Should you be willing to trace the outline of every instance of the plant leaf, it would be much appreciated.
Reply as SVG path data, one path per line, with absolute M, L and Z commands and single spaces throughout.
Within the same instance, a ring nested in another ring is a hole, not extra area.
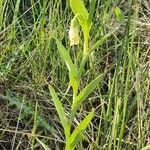
M 36 139 L 41 145 L 44 149 L 45 150 L 51 150 L 47 145 L 37 138 Z
M 105 35 L 104 37 L 97 41 L 94 45 L 90 50 L 90 52 L 91 52 L 100 46 L 106 41 L 108 37 L 112 35 L 115 31 L 119 29 L 120 26 L 117 27 L 113 30 Z
M 68 52 L 59 40 L 56 40 L 57 46 L 61 57 L 65 62 L 68 68 L 68 69 L 72 76 L 75 76 L 77 72 L 76 68 L 72 61 Z
M 89 20 L 91 17 L 90 15 L 90 18 L 89 18 L 89 14 L 86 8 L 85 7 L 83 0 L 70 0 L 70 6 L 75 16 L 78 20 L 81 27 L 82 27 L 82 30 L 85 38 L 86 36 L 88 40 L 89 34 L 89 33 L 91 26 L 92 23 L 90 23 L 92 22 L 88 23 L 88 18 Z
M 68 52 L 59 40 L 56 40 L 57 46 L 61 57 L 65 62 L 69 71 L 69 76 L 71 84 L 75 92 L 76 91 L 78 90 L 78 85 L 76 79 L 77 73 L 77 69 L 73 63 Z
M 85 17 L 81 14 L 77 14 L 76 17 L 78 19 L 79 23 L 82 28 L 82 30 L 84 33 L 85 34 L 89 29 L 89 27 L 87 25 L 87 19 L 85 19 Z
M 115 14 L 117 18 L 118 21 L 123 22 L 124 20 L 124 15 L 122 10 L 118 7 L 116 7 L 115 10 Z
M 69 125 L 68 124 L 68 120 L 65 113 L 64 109 L 56 93 L 53 87 L 49 85 L 49 89 L 54 103 L 58 114 L 62 125 L 64 129 L 65 133 L 66 139 L 69 138 L 70 134 Z
M 94 113 L 94 110 L 88 114 L 83 120 L 84 121 L 81 121 L 77 127 L 75 129 L 71 135 L 66 145 L 68 146 L 68 150 L 71 149 L 73 149 L 78 143 L 81 139 L 81 136 L 82 134 L 85 130 L 91 121 L 93 117 Z
M 82 90 L 79 94 L 75 99 L 72 105 L 72 112 L 74 112 L 79 105 L 86 99 L 89 95 L 96 87 L 102 79 L 104 76 L 104 74 L 99 75 L 97 78 L 96 78 Z
M 79 14 L 83 16 L 86 20 L 88 19 L 88 15 L 89 15 L 86 8 L 85 7 L 84 2 L 81 0 L 70 0 L 70 6 L 74 14 L 75 15 Z

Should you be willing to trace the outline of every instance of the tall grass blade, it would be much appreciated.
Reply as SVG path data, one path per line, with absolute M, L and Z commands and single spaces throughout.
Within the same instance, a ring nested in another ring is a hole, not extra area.
M 17 0 L 16 3 L 14 13 L 13 19 L 13 23 L 16 21 L 19 9 L 19 7 L 21 0 Z
M 34 111 L 31 109 L 25 104 L 23 104 L 23 107 L 21 101 L 21 100 L 16 97 L 12 97 L 8 95 L 9 93 L 5 96 L 0 94 L 0 98 L 4 100 L 8 100 L 9 102 L 8 106 L 10 106 L 14 105 L 18 107 L 20 110 L 21 108 L 21 106 L 23 110 L 27 115 L 31 115 L 34 116 Z M 41 126 L 42 127 L 43 127 L 50 131 L 55 137 L 59 138 L 56 133 L 56 131 L 51 125 L 47 123 L 46 119 L 42 116 L 38 115 L 37 118 L 37 124 Z
M 0 0 L 0 13 L 1 11 L 0 18 L 0 30 L 1 32 L 2 23 L 3 25 L 3 21 L 4 17 L 3 19 L 4 12 L 4 8 L 6 7 L 3 6 L 4 4 L 3 0 Z
M 92 45 L 92 49 L 91 47 L 90 51 L 91 52 L 103 44 L 107 39 L 109 37 L 117 30 L 118 30 L 120 26 L 116 27 L 115 29 L 108 33 L 102 38 L 95 43 L 93 47 Z
M 96 0 L 92 0 L 90 6 L 90 10 L 89 15 L 88 22 L 89 26 L 91 24 L 94 13 L 95 9 Z
M 41 145 L 44 149 L 45 150 L 51 150 L 47 145 L 37 138 L 36 139 Z

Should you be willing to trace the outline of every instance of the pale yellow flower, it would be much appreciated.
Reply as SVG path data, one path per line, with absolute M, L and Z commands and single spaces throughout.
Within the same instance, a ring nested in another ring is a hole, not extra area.
M 79 33 L 78 35 L 79 29 L 79 24 L 77 19 L 75 18 L 71 20 L 71 24 L 69 32 L 70 46 L 77 45 L 79 44 Z

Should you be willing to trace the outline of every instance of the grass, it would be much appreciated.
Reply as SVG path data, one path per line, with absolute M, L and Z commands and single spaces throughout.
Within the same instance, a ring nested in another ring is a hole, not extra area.
M 0 8 L 1 12 L 0 17 L 0 149 L 59 149 L 65 149 L 66 141 L 62 123 L 63 119 L 58 117 L 56 109 L 48 87 L 50 84 L 57 92 L 57 97 L 64 107 L 66 118 L 70 117 L 72 101 L 72 88 L 70 88 L 68 71 L 66 67 L 65 61 L 61 59 L 61 54 L 59 53 L 58 44 L 52 37 L 54 37 L 60 41 L 70 55 L 72 60 L 78 67 L 82 60 L 83 54 L 84 37 L 80 27 L 79 33 L 80 41 L 78 46 L 74 47 L 74 51 L 70 46 L 68 32 L 70 27 L 70 23 L 74 16 L 69 5 L 69 2 L 64 0 L 40 0 L 27 2 L 24 0 L 0 0 Z M 149 123 L 150 118 L 149 71 L 150 32 L 149 5 L 149 0 L 140 1 L 136 0 L 124 1 L 104 1 L 97 0 L 94 14 L 92 27 L 90 33 L 88 47 L 92 51 L 85 65 L 78 89 L 80 93 L 83 89 L 98 76 L 106 71 L 107 73 L 95 90 L 91 93 L 77 109 L 70 126 L 70 132 L 75 136 L 80 130 L 80 122 L 90 115 L 91 121 L 82 128 L 87 127 L 80 137 L 75 149 L 79 149 L 130 150 L 148 150 L 150 143 L 150 127 Z M 115 13 L 116 7 L 122 10 L 123 16 Z M 90 10 L 89 0 L 86 0 L 85 4 L 88 11 Z M 89 113 L 94 109 L 94 114 Z M 74 97 L 77 96 L 75 91 Z

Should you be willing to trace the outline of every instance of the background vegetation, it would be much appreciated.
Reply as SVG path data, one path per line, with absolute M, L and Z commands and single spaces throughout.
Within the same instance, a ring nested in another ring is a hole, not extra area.
M 71 89 L 68 90 L 68 73 L 64 62 L 60 58 L 55 41 L 50 36 L 54 36 L 58 38 L 68 50 L 72 56 L 77 55 L 76 61 L 81 60 L 83 43 L 82 36 L 82 32 L 80 32 L 80 45 L 74 50 L 70 48 L 68 33 L 71 19 L 73 15 L 69 6 L 69 1 L 61 0 L 0 0 L 0 149 L 8 150 L 13 149 L 17 150 L 32 149 L 42 150 L 41 141 L 54 150 L 63 150 L 65 143 L 63 129 L 61 125 L 51 97 L 48 88 L 48 84 L 52 85 L 56 90 L 67 112 L 65 113 L 69 115 L 71 99 Z M 98 87 L 80 107 L 73 123 L 72 128 L 90 112 L 92 108 L 96 109 L 92 120 L 85 133 L 86 138 L 78 145 L 76 149 L 80 149 L 129 150 L 149 149 L 150 141 L 150 109 L 149 78 L 150 74 L 149 70 L 150 46 L 150 2 L 147 0 L 139 1 L 141 0 L 97 0 L 89 44 L 90 48 L 98 40 L 103 38 L 110 32 L 116 30 L 109 37 L 102 41 L 101 45 L 92 53 L 90 60 L 86 65 L 84 73 L 81 82 L 80 90 L 101 73 L 107 70 L 107 74 Z M 117 18 L 114 11 L 117 6 L 124 12 L 123 21 Z M 86 7 L 89 11 L 89 0 L 85 0 Z

